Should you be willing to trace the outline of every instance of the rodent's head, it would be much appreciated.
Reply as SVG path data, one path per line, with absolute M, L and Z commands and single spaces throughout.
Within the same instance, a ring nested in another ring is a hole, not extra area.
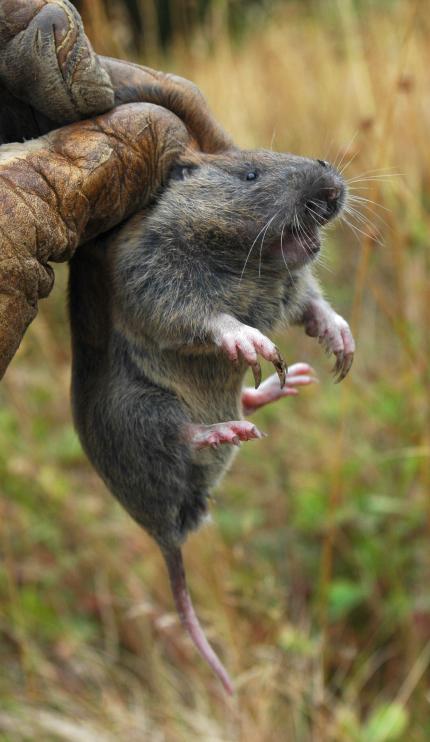
M 181 242 L 190 250 L 196 249 L 203 250 L 215 260 L 225 261 L 226 252 L 234 265 L 263 270 L 265 265 L 284 262 L 288 268 L 297 269 L 315 258 L 321 247 L 319 229 L 341 212 L 345 197 L 345 184 L 340 174 L 328 162 L 268 151 L 253 151 L 233 150 L 225 154 L 207 155 L 188 150 L 173 167 L 146 226 L 154 239 L 161 235 L 163 244 Z

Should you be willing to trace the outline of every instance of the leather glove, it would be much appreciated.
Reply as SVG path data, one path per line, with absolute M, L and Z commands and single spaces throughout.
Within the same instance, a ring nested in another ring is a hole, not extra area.
M 82 21 L 76 9 L 68 0 L 0 0 L 0 143 L 23 140 L 43 134 L 58 126 L 109 110 L 115 105 L 137 101 L 157 103 L 181 117 L 203 151 L 216 152 L 230 148 L 233 142 L 215 120 L 197 86 L 183 78 L 120 60 L 98 56 L 92 48 L 84 32 Z
M 190 144 L 212 152 L 230 148 L 232 142 L 212 117 L 198 89 L 189 81 L 126 62 L 97 56 L 85 36 L 79 14 L 67 0 L 0 0 L 0 236 L 0 379 L 4 373 L 37 309 L 38 299 L 48 295 L 53 285 L 53 271 L 48 262 L 69 260 L 78 245 L 110 229 L 144 206 L 161 185 L 170 167 L 183 149 Z M 145 104 L 122 105 L 111 111 L 111 106 L 137 100 L 149 102 Z M 110 112 L 87 121 L 78 120 L 105 111 Z M 73 121 L 78 123 L 53 131 L 57 127 Z M 26 140 L 23 144 L 4 144 Z

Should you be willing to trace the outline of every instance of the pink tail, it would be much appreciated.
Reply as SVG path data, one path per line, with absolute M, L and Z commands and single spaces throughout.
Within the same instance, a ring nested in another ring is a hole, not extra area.
M 188 590 L 187 586 L 182 554 L 180 548 L 174 548 L 170 550 L 163 550 L 163 554 L 167 565 L 174 599 L 181 622 L 185 628 L 200 653 L 221 681 L 228 694 L 233 695 L 233 689 L 232 683 L 226 670 L 207 640 L 195 613 Z

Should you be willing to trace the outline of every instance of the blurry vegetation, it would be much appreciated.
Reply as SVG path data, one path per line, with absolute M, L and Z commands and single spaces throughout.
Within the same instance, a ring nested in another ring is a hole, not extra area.
M 264 24 L 250 21 L 239 45 L 224 26 L 227 3 L 212 3 L 193 34 L 173 34 L 166 50 L 158 30 L 147 44 L 144 61 L 195 79 L 205 93 L 216 115 L 241 145 L 270 147 L 331 159 L 344 168 L 359 214 L 350 215 L 354 230 L 341 224 L 330 231 L 319 275 L 334 306 L 352 321 L 359 347 L 351 376 L 340 387 L 332 384 L 321 349 L 298 328 L 278 339 L 288 361 L 309 360 L 320 373 L 320 386 L 257 414 L 256 422 L 271 435 L 264 441 L 244 445 L 233 469 L 220 488 L 213 509 L 214 524 L 189 540 L 185 553 L 193 596 L 199 613 L 237 683 L 237 697 L 230 702 L 220 696 L 219 686 L 178 627 L 161 559 L 154 545 L 113 501 L 84 458 L 72 428 L 68 397 L 70 363 L 65 298 L 65 268 L 58 268 L 56 289 L 41 311 L 0 388 L 0 510 L 2 516 L 0 590 L 0 740 L 123 740 L 242 742 L 427 742 L 430 738 L 430 404 L 429 400 L 430 242 L 430 87 L 430 18 L 424 3 L 326 2 L 265 4 Z M 80 5 L 97 51 L 133 55 L 131 22 L 123 4 L 90 0 Z M 184 7 L 199 12 L 199 3 L 135 3 L 140 12 L 170 7 L 173 29 Z
M 335 2 L 320 0 L 71 0 L 84 19 L 87 32 L 95 44 L 99 53 L 113 54 L 120 47 L 123 55 L 163 55 L 177 41 L 188 43 L 191 36 L 199 39 L 198 43 L 211 46 L 222 36 L 227 36 L 232 43 L 242 40 L 247 31 L 260 27 L 272 19 L 275 13 L 287 11 L 293 17 L 298 14 L 310 17 L 323 10 L 324 14 L 336 22 L 337 11 Z M 388 9 L 400 0 L 346 0 L 345 4 L 360 12 L 376 7 Z
M 245 30 L 251 25 L 264 20 L 272 13 L 275 6 L 281 6 L 280 0 L 121 0 L 97 0 L 91 3 L 86 0 L 74 0 L 74 4 L 87 22 L 93 19 L 96 25 L 102 20 L 118 22 L 117 33 L 122 31 L 122 38 L 134 53 L 144 53 L 156 49 L 166 50 L 172 42 L 182 39 L 189 39 L 190 33 L 197 32 L 207 34 L 207 38 L 212 38 L 218 33 L 228 33 L 232 39 L 242 36 Z M 312 0 L 302 0 L 302 7 L 311 7 Z

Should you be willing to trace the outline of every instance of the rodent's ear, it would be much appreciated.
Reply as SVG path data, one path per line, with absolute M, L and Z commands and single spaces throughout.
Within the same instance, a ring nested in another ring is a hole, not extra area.
M 182 181 L 187 179 L 191 177 L 196 171 L 198 166 L 193 164 L 194 165 L 180 164 L 180 163 L 174 165 L 171 169 L 168 177 L 169 181 L 174 180 L 178 181 Z

